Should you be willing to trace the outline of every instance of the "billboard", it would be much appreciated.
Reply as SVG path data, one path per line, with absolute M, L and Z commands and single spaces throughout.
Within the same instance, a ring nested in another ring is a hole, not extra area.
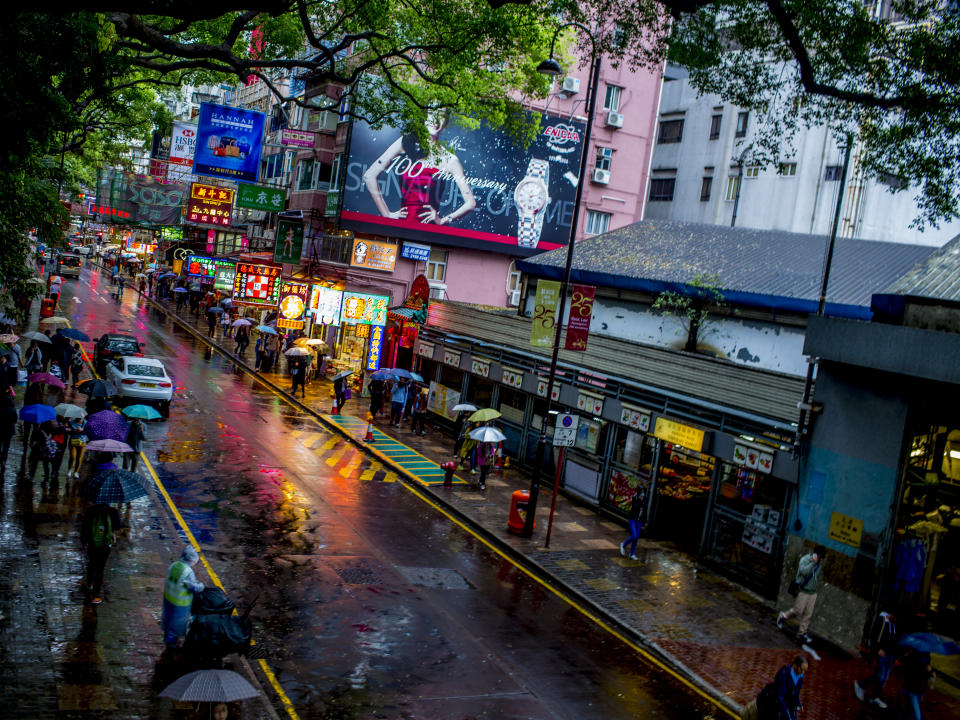
M 309 288 L 308 284 L 291 281 L 283 281 L 280 288 L 279 314 L 276 324 L 277 328 L 299 330 L 304 328 Z
M 397 246 L 393 243 L 357 238 L 353 244 L 350 262 L 351 266 L 391 272 L 394 270 L 397 257 Z
M 173 125 L 169 153 L 169 163 L 167 167 L 167 178 L 171 181 L 188 182 L 192 173 L 195 150 L 196 146 L 197 126 L 189 122 L 175 121 Z
M 192 182 L 191 187 L 186 219 L 194 223 L 230 226 L 234 191 L 232 189 Z
M 163 183 L 148 175 L 138 175 L 111 168 L 104 168 L 99 172 L 96 204 L 93 208 L 98 216 L 94 219 L 98 221 L 108 220 L 115 223 L 146 225 L 179 225 L 182 205 L 188 189 L 184 184 Z
M 236 262 L 217 258 L 215 260 L 216 272 L 214 280 L 214 289 L 224 292 L 228 292 L 233 289 L 236 269 Z
M 316 137 L 316 132 L 294 129 L 284 129 L 281 133 L 281 145 L 294 146 L 304 148 L 314 148 Z
M 372 295 L 349 292 L 344 292 L 342 300 L 341 322 L 345 324 L 369 325 L 386 326 L 388 297 L 384 296 Z
M 279 301 L 281 278 L 281 267 L 274 265 L 265 265 L 239 262 L 236 266 L 233 288 L 233 301 L 241 304 L 276 307 Z
M 236 198 L 236 207 L 241 208 L 276 212 L 283 211 L 286 193 L 285 189 L 254 185 L 240 182 L 238 186 L 238 190 Z
M 304 236 L 304 227 L 302 223 L 285 220 L 279 220 L 277 224 L 276 241 L 274 252 L 274 262 L 296 264 L 300 262 L 302 252 Z
M 186 275 L 203 280 L 212 280 L 216 274 L 216 264 L 214 259 L 209 257 L 194 255 L 188 255 L 185 264 Z
M 328 325 L 339 325 L 343 292 L 336 289 L 320 285 L 313 285 L 309 306 L 310 313 L 314 315 L 315 322 Z
M 265 122 L 264 113 L 206 103 L 202 103 L 200 109 L 197 130 L 193 173 L 198 174 L 238 180 L 257 181 Z
M 361 120 L 354 123 L 341 208 L 342 227 L 373 234 L 385 234 L 420 242 L 439 242 L 525 257 L 568 244 L 585 124 L 552 116 L 543 116 L 537 137 L 526 150 L 515 143 L 505 134 L 483 125 L 476 130 L 466 129 L 453 122 L 444 127 L 440 121 L 427 126 L 440 145 L 422 149 L 414 136 L 406 136 L 391 127 L 375 130 Z

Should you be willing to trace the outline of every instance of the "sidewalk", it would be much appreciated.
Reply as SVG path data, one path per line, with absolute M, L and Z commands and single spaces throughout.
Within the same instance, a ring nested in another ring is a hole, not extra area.
M 452 458 L 453 438 L 432 427 L 424 437 L 412 434 L 408 422 L 395 429 L 384 420 L 378 421 L 373 443 L 365 443 L 367 399 L 357 398 L 347 402 L 342 416 L 329 415 L 333 401 L 332 381 L 324 379 L 309 381 L 305 397 L 293 400 L 364 447 L 420 487 L 428 495 L 590 613 L 737 712 L 801 649 L 775 627 L 776 610 L 772 603 L 699 565 L 695 559 L 651 540 L 641 539 L 636 562 L 619 556 L 618 545 L 626 536 L 625 527 L 560 494 L 549 549 L 543 547 L 552 489 L 542 485 L 538 507 L 537 528 L 532 539 L 523 539 L 508 532 L 506 526 L 511 492 L 529 487 L 529 478 L 513 469 L 490 472 L 484 493 L 476 489 L 472 478 L 461 471 L 453 488 L 444 488 L 438 464 Z M 883 711 L 860 704 L 853 694 L 853 682 L 870 674 L 863 660 L 818 642 L 814 647 L 823 659 L 812 663 L 803 692 L 806 718 L 888 717 L 899 707 L 901 686 L 898 670 L 888 683 L 883 697 L 894 709 Z M 960 694 L 943 682 L 923 697 L 924 718 L 960 718 Z M 184 312 L 179 321 L 232 358 L 233 341 L 207 338 L 207 323 Z M 289 396 L 290 378 L 284 374 L 262 373 L 261 378 Z M 254 352 L 250 347 L 240 361 L 252 371 Z M 173 304 L 152 301 L 173 316 Z M 315 438 L 308 433 L 299 440 L 311 444 Z

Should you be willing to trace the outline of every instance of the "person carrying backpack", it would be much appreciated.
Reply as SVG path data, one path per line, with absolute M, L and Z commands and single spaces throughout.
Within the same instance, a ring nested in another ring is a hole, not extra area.
M 184 548 L 180 558 L 169 566 L 164 586 L 162 620 L 165 644 L 169 648 L 177 647 L 185 636 L 193 602 L 193 594 L 204 590 L 204 584 L 197 581 L 193 568 L 199 560 L 199 554 L 195 548 L 189 545 Z
M 106 564 L 116 539 L 116 534 L 121 528 L 121 519 L 116 508 L 103 504 L 96 504 L 87 509 L 83 516 L 81 524 L 81 544 L 85 551 L 87 567 L 85 581 L 85 587 L 90 603 L 97 605 L 103 603 L 102 587 Z
M 50 478 L 51 462 L 57 455 L 59 447 L 53 436 L 52 425 L 49 421 L 36 426 L 30 436 L 30 448 L 28 472 L 27 478 L 32 481 L 37 469 L 38 464 L 42 463 L 44 474 L 44 482 L 48 482 Z

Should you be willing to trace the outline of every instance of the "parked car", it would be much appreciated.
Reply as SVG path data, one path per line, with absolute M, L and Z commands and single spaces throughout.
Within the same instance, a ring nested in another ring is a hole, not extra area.
M 56 269 L 57 274 L 64 276 L 70 276 L 79 278 L 81 273 L 82 261 L 79 255 L 68 253 L 63 253 L 57 258 Z
M 107 366 L 106 377 L 116 386 L 118 399 L 133 398 L 140 402 L 156 403 L 159 411 L 166 418 L 169 414 L 169 408 L 173 390 L 172 380 L 167 374 L 161 361 L 151 358 L 131 356 L 121 356 L 113 359 Z
M 105 374 L 107 363 L 118 357 L 125 356 L 141 357 L 141 344 L 134 336 L 120 334 L 106 334 L 98 338 L 94 338 L 95 345 L 93 359 L 95 368 L 101 376 Z
M 75 250 L 76 254 L 83 256 L 90 256 L 93 251 L 93 245 L 84 245 L 80 246 Z

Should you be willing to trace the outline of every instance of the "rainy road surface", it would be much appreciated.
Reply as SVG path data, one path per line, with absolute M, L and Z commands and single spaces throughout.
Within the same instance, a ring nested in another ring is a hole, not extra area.
M 724 716 L 711 703 L 644 660 L 538 581 L 524 573 L 407 489 L 388 468 L 301 414 L 128 290 L 122 306 L 112 303 L 107 277 L 88 266 L 79 281 L 64 283 L 63 313 L 92 337 L 108 332 L 134 333 L 144 344 L 144 354 L 163 360 L 176 388 L 169 421 L 149 424 L 145 451 L 159 478 L 225 589 L 242 609 L 255 598 L 253 638 L 299 718 L 571 718 L 700 718 Z M 152 511 L 136 510 L 148 524 L 150 512 L 172 514 L 156 500 Z M 280 718 L 295 717 L 281 702 L 275 702 Z

